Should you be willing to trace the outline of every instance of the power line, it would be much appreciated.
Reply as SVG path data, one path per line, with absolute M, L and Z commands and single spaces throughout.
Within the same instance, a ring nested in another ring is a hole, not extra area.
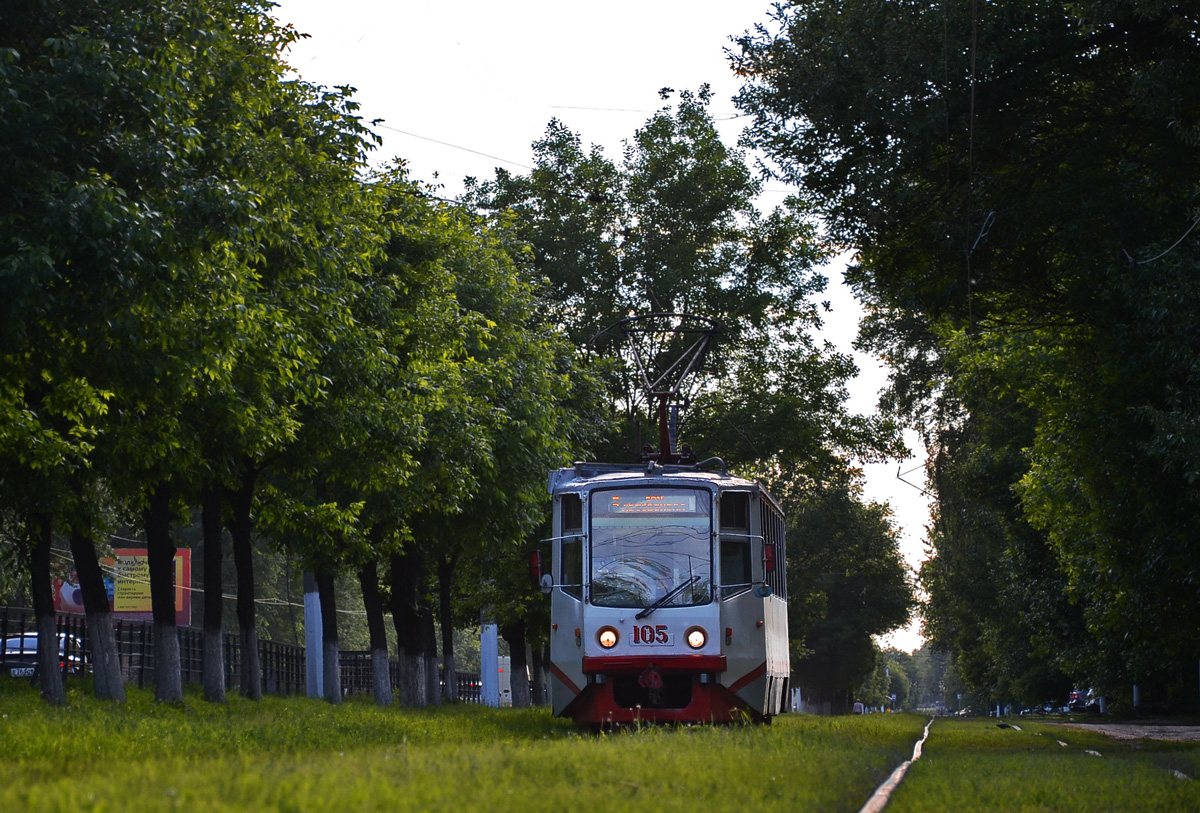
M 470 153 L 531 171 L 535 168 L 524 164 L 469 148 L 464 147 L 434 138 L 425 136 L 382 124 L 374 125 L 381 129 L 385 129 L 411 137 Z

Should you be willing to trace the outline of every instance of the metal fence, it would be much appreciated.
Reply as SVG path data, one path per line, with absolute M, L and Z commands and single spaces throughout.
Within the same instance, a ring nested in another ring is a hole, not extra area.
M 144 687 L 154 684 L 154 628 L 152 622 L 115 620 L 113 625 L 122 676 L 125 683 Z M 304 647 L 261 640 L 258 644 L 263 691 L 270 694 L 302 694 L 306 692 L 306 669 Z M 371 694 L 373 690 L 371 653 L 367 651 L 341 651 L 339 661 L 343 694 Z M 184 683 L 201 683 L 203 675 L 203 631 L 195 627 L 178 627 L 182 679 Z M 0 607 L 0 639 L 7 640 L 36 630 L 35 616 L 31 609 Z M 240 685 L 242 664 L 240 635 L 226 633 L 223 637 L 226 689 L 233 689 Z M 77 637 L 83 643 L 85 663 L 91 662 L 85 617 L 61 614 L 55 617 L 58 633 Z M 458 702 L 481 703 L 479 673 L 457 672 Z M 389 671 L 393 687 L 399 684 L 399 662 L 389 660 Z M 7 646 L 0 649 L 0 674 L 5 671 Z

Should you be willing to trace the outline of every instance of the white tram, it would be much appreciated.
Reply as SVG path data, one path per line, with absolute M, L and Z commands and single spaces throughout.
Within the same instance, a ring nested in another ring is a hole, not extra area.
M 580 463 L 550 473 L 549 490 L 553 497 L 552 571 L 543 576 L 543 588 L 552 594 L 551 682 L 554 713 L 585 724 L 620 724 L 637 720 L 668 722 L 726 722 L 739 719 L 768 720 L 785 709 L 789 678 L 785 567 L 784 518 L 777 504 L 759 483 L 690 465 L 665 465 L 652 461 L 638 465 Z

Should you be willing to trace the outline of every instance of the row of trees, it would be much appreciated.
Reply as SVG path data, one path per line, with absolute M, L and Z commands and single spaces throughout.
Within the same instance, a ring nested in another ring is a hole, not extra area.
M 462 204 L 439 203 L 407 178 L 402 162 L 372 173 L 365 162 L 377 139 L 358 117 L 349 88 L 316 88 L 291 74 L 282 58 L 297 33 L 272 21 L 267 2 L 142 0 L 119 13 L 103 0 L 20 0 L 0 13 L 0 276 L 6 318 L 0 331 L 0 479 L 7 526 L 3 551 L 28 573 L 41 636 L 53 639 L 49 554 L 55 534 L 68 539 L 85 599 L 99 696 L 123 697 L 98 555 L 113 527 L 143 528 L 150 558 L 159 700 L 181 698 L 171 581 L 175 526 L 196 514 L 202 527 L 206 697 L 222 700 L 222 535 L 229 533 L 235 567 L 244 695 L 260 696 L 253 558 L 256 546 L 284 550 L 315 576 L 322 607 L 326 697 L 339 699 L 336 576 L 357 575 L 377 667 L 388 661 L 385 615 L 392 614 L 402 668 L 401 701 L 418 705 L 436 690 L 434 614 L 440 615 L 446 687 L 454 687 L 452 632 L 489 612 L 499 623 L 519 669 L 528 642 L 536 653 L 548 622 L 521 560 L 546 519 L 545 472 L 589 451 L 602 460 L 630 459 L 646 413 L 607 326 L 636 312 L 690 312 L 717 319 L 724 330 L 684 414 L 690 444 L 772 484 L 791 516 L 794 660 L 815 691 L 843 703 L 872 667 L 870 637 L 904 623 L 913 600 L 885 507 L 864 505 L 851 461 L 900 451 L 892 422 L 847 414 L 845 385 L 854 365 L 816 338 L 824 280 L 814 266 L 830 254 L 798 200 L 763 215 L 753 206 L 760 187 L 741 153 L 722 145 L 708 112 L 709 90 L 663 92 L 664 107 L 635 133 L 618 165 L 556 120 L 536 144 L 533 172 L 471 181 Z M 61 702 L 58 669 L 42 668 L 43 693 Z M 387 668 L 375 669 L 377 700 L 392 702 Z
M 755 118 L 748 137 L 769 155 L 778 175 L 797 182 L 834 237 L 860 249 L 849 277 L 871 313 L 860 343 L 885 357 L 894 371 L 887 406 L 922 430 L 931 453 L 929 484 L 938 501 L 931 541 L 935 554 L 920 573 L 927 593 L 925 634 L 955 658 L 955 668 L 969 689 L 1029 703 L 1063 696 L 1073 680 L 1127 700 L 1135 683 L 1147 698 L 1195 697 L 1200 641 L 1197 469 L 1200 271 L 1200 16 L 1190 4 L 1153 0 L 1115 0 L 1085 4 L 1047 0 L 1012 3 L 854 3 L 801 0 L 781 6 L 773 22 L 741 37 L 733 62 L 748 79 L 738 103 Z
M 297 34 L 272 22 L 268 4 L 202 0 L 114 9 L 110 3 L 31 1 L 5 7 L 0 94 L 0 265 L 6 311 L 0 345 L 0 466 L 11 555 L 25 563 L 42 639 L 54 640 L 49 561 L 52 534 L 69 538 L 87 612 L 99 696 L 123 698 L 97 549 L 115 525 L 145 528 L 153 598 L 159 700 L 181 698 L 171 581 L 172 525 L 198 506 L 204 527 L 205 693 L 223 698 L 221 536 L 228 529 L 235 559 L 245 695 L 259 696 L 252 544 L 286 545 L 317 581 L 322 599 L 328 697 L 339 698 L 334 575 L 358 572 L 370 620 L 372 648 L 386 656 L 380 574 L 385 573 L 413 688 L 421 685 L 428 637 L 409 632 L 426 627 L 425 567 L 453 568 L 456 559 L 490 544 L 518 540 L 541 519 L 537 499 L 547 470 L 605 421 L 570 402 L 588 387 L 569 344 L 541 316 L 516 238 L 504 222 L 485 223 L 461 207 L 432 203 L 398 165 L 369 176 L 364 162 L 376 139 L 358 118 L 348 89 L 322 89 L 290 76 L 280 55 Z M 43 692 L 61 702 L 56 668 L 42 668 Z

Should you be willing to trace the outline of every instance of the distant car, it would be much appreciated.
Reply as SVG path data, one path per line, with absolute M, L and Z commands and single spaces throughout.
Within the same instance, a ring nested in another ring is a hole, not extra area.
M 14 678 L 33 677 L 37 668 L 38 633 L 30 632 L 10 637 L 4 640 L 3 670 Z M 66 675 L 81 674 L 87 670 L 84 648 L 81 640 L 76 636 L 59 633 L 58 638 L 59 666 Z
M 1084 712 L 1087 702 L 1087 692 L 1080 690 L 1074 690 L 1070 692 L 1067 708 L 1071 712 Z

